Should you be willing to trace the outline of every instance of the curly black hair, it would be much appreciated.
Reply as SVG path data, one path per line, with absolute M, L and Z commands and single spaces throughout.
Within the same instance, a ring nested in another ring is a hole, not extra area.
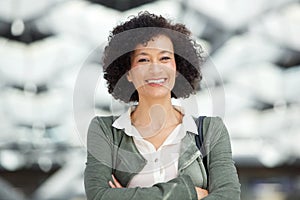
M 191 32 L 187 29 L 185 25 L 177 23 L 174 24 L 165 18 L 145 11 L 138 14 L 127 21 L 115 27 L 108 38 L 108 43 L 104 50 L 103 62 L 104 76 L 108 85 L 108 91 L 116 99 L 122 100 L 126 103 L 139 100 L 137 91 L 132 83 L 127 80 L 126 75 L 131 68 L 131 56 L 135 48 L 139 44 L 145 44 L 153 38 L 159 35 L 164 35 L 170 38 L 173 44 L 177 72 L 178 76 L 176 77 L 175 84 L 171 92 L 171 97 L 178 98 L 187 98 L 199 88 L 202 77 L 200 66 L 204 60 L 202 56 L 202 49 L 191 37 Z

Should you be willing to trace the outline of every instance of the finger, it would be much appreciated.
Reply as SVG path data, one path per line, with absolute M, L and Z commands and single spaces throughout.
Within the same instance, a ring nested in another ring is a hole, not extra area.
M 207 196 L 208 196 L 208 190 L 203 189 L 199 187 L 195 187 L 197 193 L 198 199 L 201 199 Z
M 111 182 L 113 181 L 109 181 L 108 183 L 111 188 L 116 188 L 116 186 Z
M 113 174 L 112 177 L 112 178 L 116 187 L 119 188 L 123 188 L 123 187 L 117 180 L 114 176 Z

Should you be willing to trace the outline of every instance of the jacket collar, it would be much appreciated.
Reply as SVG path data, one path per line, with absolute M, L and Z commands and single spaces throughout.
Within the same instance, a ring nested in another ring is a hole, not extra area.
M 112 125 L 114 127 L 118 129 L 123 129 L 126 135 L 136 137 L 138 138 L 142 138 L 141 137 L 137 132 L 133 130 L 133 127 L 131 123 L 131 119 L 130 117 L 131 113 L 135 110 L 136 106 L 133 106 L 131 107 L 117 119 L 116 119 Z M 195 121 L 191 115 L 186 115 L 183 108 L 179 106 L 175 106 L 174 104 L 174 108 L 183 114 L 182 123 L 182 131 L 185 132 L 190 132 L 196 134 L 198 134 L 197 126 L 195 123 Z

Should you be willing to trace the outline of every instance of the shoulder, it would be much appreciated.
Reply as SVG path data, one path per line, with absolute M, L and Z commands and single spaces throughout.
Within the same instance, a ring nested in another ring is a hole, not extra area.
M 205 117 L 203 124 L 204 144 L 206 149 L 208 149 L 208 152 L 219 152 L 217 153 L 224 152 L 231 152 L 231 146 L 230 137 L 227 129 L 221 117 L 207 117 L 206 119 Z
M 122 134 L 123 130 L 112 127 L 112 123 L 119 117 L 117 116 L 95 116 L 91 121 L 89 125 L 87 136 L 87 143 L 88 149 L 96 149 L 103 148 L 100 146 L 107 146 L 105 145 L 113 146 L 114 144 L 118 144 L 122 139 L 125 134 Z
M 222 118 L 218 116 L 213 117 L 209 116 L 208 116 L 204 118 L 203 123 L 204 128 L 208 128 L 212 129 L 210 128 L 217 129 L 222 129 L 226 128 Z
M 205 135 L 209 137 L 214 137 L 215 139 L 216 135 L 218 138 L 228 138 L 228 132 L 226 127 L 224 123 L 222 118 L 217 116 L 215 117 L 205 117 L 204 121 L 203 122 L 203 131 Z
M 217 116 L 211 117 L 213 116 L 201 116 L 197 118 L 193 117 L 195 122 L 201 117 L 205 117 L 203 119 L 202 129 L 205 134 L 208 130 L 209 128 L 211 132 L 211 130 L 226 129 L 225 125 L 221 117 Z
M 93 117 L 90 123 L 88 131 L 88 134 L 103 134 L 107 136 L 111 135 L 112 134 L 108 134 L 113 132 L 113 128 L 112 126 L 113 122 L 120 116 L 96 116 L 94 117 Z
M 111 116 L 94 116 L 92 120 L 90 121 L 106 122 L 104 123 L 111 122 L 112 122 L 120 116 L 115 116 L 109 115 Z
M 94 117 L 93 117 L 90 123 L 92 126 L 92 124 L 104 127 L 109 126 L 110 128 L 113 123 L 119 116 L 96 116 Z

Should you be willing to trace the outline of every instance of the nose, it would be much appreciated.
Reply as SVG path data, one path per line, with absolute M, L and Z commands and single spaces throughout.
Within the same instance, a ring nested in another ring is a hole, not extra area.
M 149 73 L 156 74 L 161 72 L 162 70 L 162 65 L 161 65 L 158 63 L 154 62 L 150 64 L 149 69 Z

